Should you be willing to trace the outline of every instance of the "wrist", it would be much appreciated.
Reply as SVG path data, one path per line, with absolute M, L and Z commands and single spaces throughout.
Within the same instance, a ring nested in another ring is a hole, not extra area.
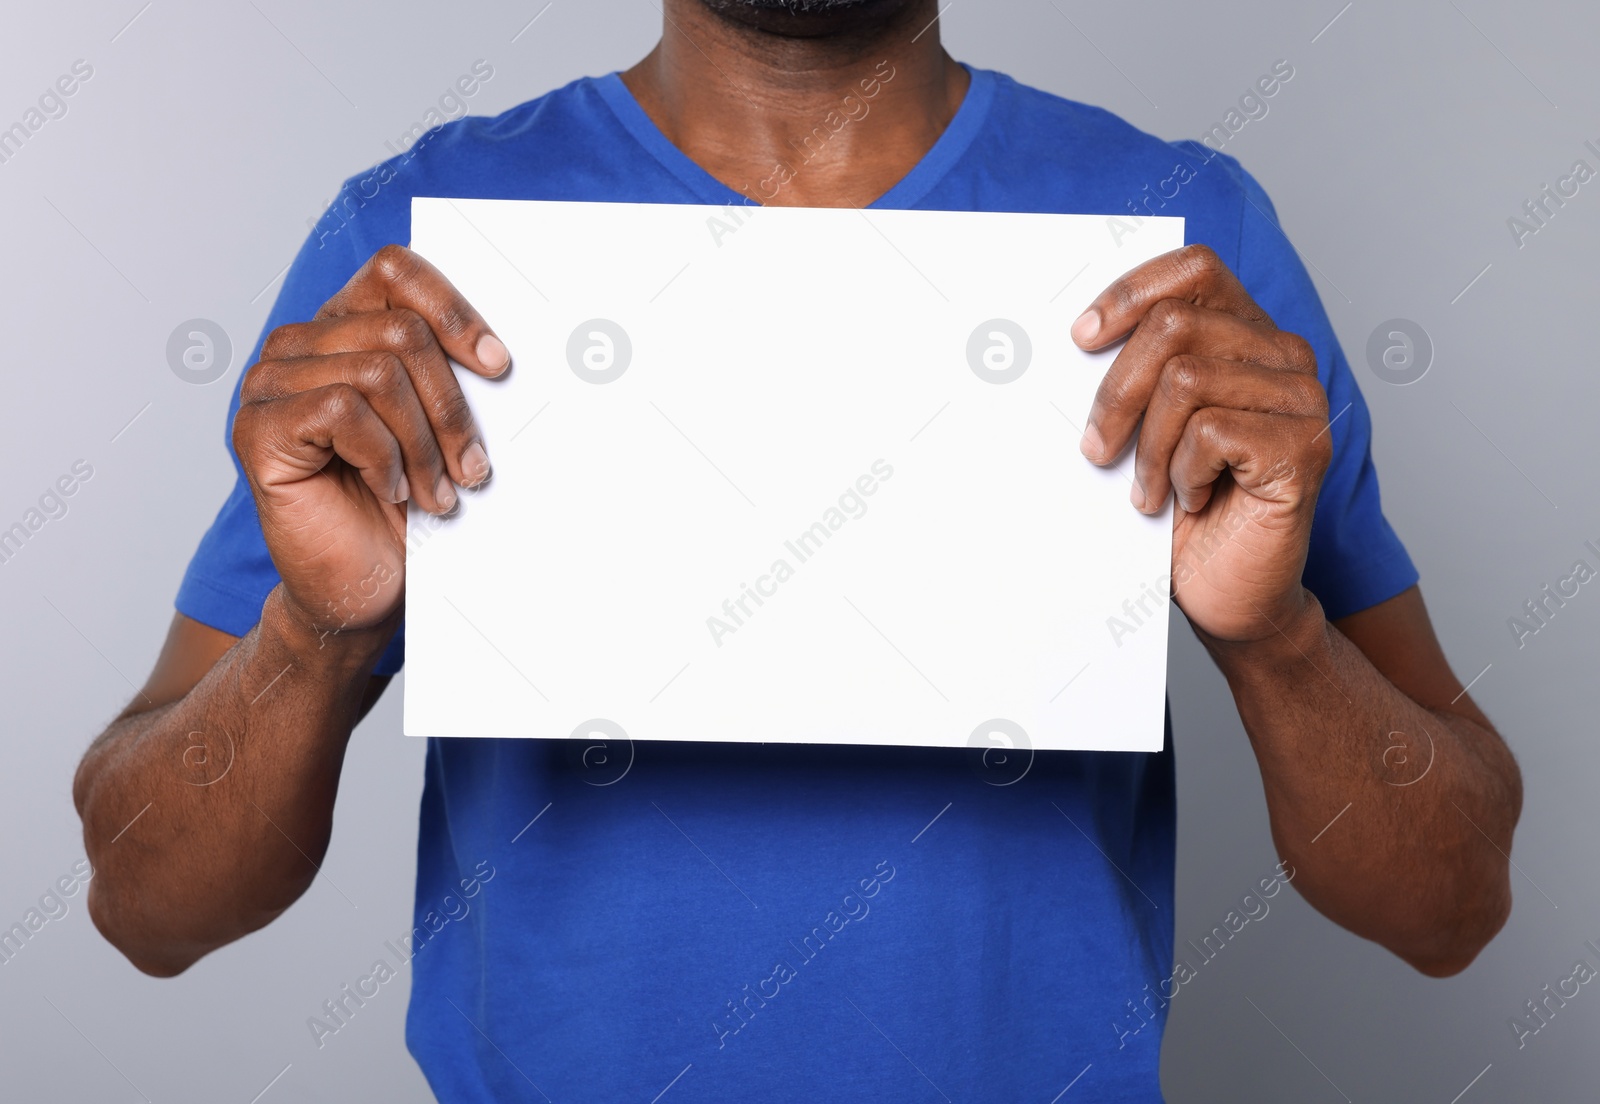
M 271 640 L 299 666 L 326 669 L 334 673 L 368 674 L 385 651 L 403 619 L 403 608 L 398 608 L 380 623 L 369 627 L 336 629 L 319 627 L 315 619 L 297 605 L 280 584 L 269 593 L 263 608 L 259 631 L 263 642 Z
M 1230 682 L 1256 673 L 1277 679 L 1302 668 L 1309 661 L 1323 668 L 1320 657 L 1328 651 L 1328 622 L 1320 603 L 1307 589 L 1300 587 L 1294 595 L 1266 616 L 1270 630 L 1260 637 L 1245 641 L 1226 640 L 1212 636 L 1197 627 L 1194 631 Z

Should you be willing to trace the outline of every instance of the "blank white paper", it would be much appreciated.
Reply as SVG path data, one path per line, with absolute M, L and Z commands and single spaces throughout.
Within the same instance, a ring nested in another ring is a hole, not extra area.
M 1145 518 L 1129 505 L 1131 450 L 1115 469 L 1096 469 L 1077 450 L 1085 417 L 1114 351 L 1089 356 L 1071 344 L 1069 325 L 1114 277 L 1183 243 L 1183 220 L 1157 217 L 1114 235 L 1105 216 L 415 199 L 412 244 L 472 301 L 512 351 L 513 370 L 492 382 L 456 369 L 484 436 L 495 475 L 448 520 L 411 511 L 406 596 L 405 730 L 409 735 L 831 743 L 1145 751 L 1162 748 L 1172 513 Z

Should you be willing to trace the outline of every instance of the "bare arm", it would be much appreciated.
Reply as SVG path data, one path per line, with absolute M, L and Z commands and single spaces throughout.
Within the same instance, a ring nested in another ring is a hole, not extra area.
M 1110 463 L 1138 432 L 1132 505 L 1152 514 L 1174 498 L 1173 594 L 1227 678 L 1258 759 L 1276 843 L 1308 900 L 1337 923 L 1388 948 L 1425 974 L 1444 975 L 1464 969 L 1506 920 L 1510 910 L 1509 849 L 1521 805 L 1521 778 L 1508 749 L 1450 672 L 1416 588 L 1333 626 L 1302 581 L 1317 498 L 1333 452 L 1329 413 L 1314 351 L 1301 337 L 1281 331 L 1210 249 L 1194 245 L 1148 262 L 1112 283 L 1073 327 L 1079 346 L 1098 350 L 1126 337 L 1098 392 L 1081 448 L 1095 463 Z
M 161 976 L 180 972 L 210 951 L 269 923 L 309 888 L 328 845 L 341 766 L 350 733 L 388 681 L 371 674 L 403 616 L 406 501 L 440 515 L 455 508 L 458 486 L 476 486 L 489 476 L 489 461 L 448 359 L 488 377 L 503 373 L 510 357 L 476 312 L 430 264 L 392 245 L 377 253 L 310 322 L 275 329 L 245 380 L 233 437 L 281 583 L 267 597 L 259 624 L 240 640 L 178 616 L 145 691 L 89 748 L 76 774 L 74 795 L 94 869 L 88 908 L 98 928 L 140 969 Z
M 239 640 L 178 615 L 144 693 L 92 744 L 77 773 L 74 792 L 95 874 L 87 903 L 97 928 L 141 970 L 161 977 L 176 974 L 210 951 L 269 923 L 308 889 L 327 847 L 340 771 L 350 732 L 381 692 L 388 679 L 368 677 L 393 629 L 329 637 L 325 648 L 308 626 L 296 624 L 274 591 L 256 628 Z
M 1519 771 L 1504 743 L 1452 674 L 1431 628 L 1420 593 L 1416 588 L 1332 626 L 1312 599 L 1299 623 L 1281 625 L 1283 633 L 1242 648 L 1202 637 L 1228 679 L 1258 759 L 1277 851 L 1297 872 L 1293 883 L 1314 907 L 1355 933 L 1380 943 L 1426 974 L 1443 977 L 1463 970 L 1506 921 L 1511 908 L 1509 853 L 1522 799 Z

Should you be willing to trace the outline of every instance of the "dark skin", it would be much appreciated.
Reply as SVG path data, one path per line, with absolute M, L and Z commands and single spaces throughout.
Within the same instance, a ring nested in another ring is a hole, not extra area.
M 1326 915 L 1433 976 L 1463 970 L 1504 923 L 1511 907 L 1508 854 L 1521 805 L 1520 777 L 1509 751 L 1448 666 L 1417 589 L 1332 624 L 1300 582 L 1318 489 L 1330 459 L 1329 411 L 1307 343 L 1278 329 L 1212 252 L 1196 245 L 1147 263 L 1105 289 L 1072 333 L 1086 350 L 1122 345 L 1087 416 L 1082 450 L 1092 463 L 1112 463 L 1140 429 L 1132 507 L 1153 512 L 1175 495 L 1174 597 L 1229 682 L 1258 760 L 1275 843 L 1305 898 Z M 97 927 L 142 971 L 167 976 L 276 918 L 310 886 L 327 846 L 349 732 L 385 689 L 372 670 L 403 615 L 405 499 L 438 513 L 489 474 L 488 455 L 445 358 L 487 377 L 504 371 L 508 356 L 485 320 L 423 259 L 393 245 L 381 251 L 309 322 L 276 329 L 247 377 L 234 436 L 281 579 L 253 631 L 238 639 L 177 615 L 145 689 L 87 750 L 73 788 L 95 870 L 88 905 Z M 651 117 L 678 146 L 730 187 L 747 191 L 882 59 L 895 68 L 867 118 L 844 129 L 769 203 L 861 207 L 889 189 L 925 155 L 962 102 L 969 78 L 939 45 L 933 0 L 872 0 L 807 15 L 699 0 L 666 0 L 663 41 L 624 78 Z M 377 595 L 353 608 L 343 596 L 378 572 Z M 1409 766 L 1392 753 L 1399 742 L 1412 749 Z
M 663 134 L 710 174 L 756 202 L 792 206 L 867 206 L 897 183 L 932 147 L 959 107 L 970 83 L 969 74 L 938 45 L 935 27 L 913 45 L 906 45 L 935 15 L 925 4 L 868 3 L 841 13 L 795 17 L 779 12 L 711 11 L 702 3 L 667 3 L 663 40 L 622 78 Z M 894 77 L 881 83 L 865 118 L 836 132 L 783 188 L 762 187 L 777 163 L 803 160 L 795 144 L 811 134 L 882 61 L 888 62 Z

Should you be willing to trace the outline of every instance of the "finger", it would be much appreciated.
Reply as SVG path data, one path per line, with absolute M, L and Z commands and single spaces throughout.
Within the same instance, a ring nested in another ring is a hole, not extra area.
M 1164 299 L 1153 306 L 1117 355 L 1098 389 L 1085 429 L 1082 452 L 1096 463 L 1109 463 L 1120 454 L 1134 434 L 1151 399 L 1162 369 L 1172 358 L 1185 354 L 1254 363 L 1282 371 L 1315 374 L 1315 357 L 1307 342 L 1269 326 L 1176 299 Z
M 1266 414 L 1285 414 L 1311 419 L 1325 428 L 1328 408 L 1326 394 L 1315 376 L 1278 371 L 1258 365 L 1183 354 L 1165 364 L 1140 427 L 1136 454 L 1134 488 L 1129 496 L 1136 508 L 1151 514 L 1161 509 L 1171 488 L 1168 471 L 1176 448 L 1192 415 L 1205 408 L 1220 407 Z
M 262 351 L 273 359 L 285 360 L 378 350 L 394 355 L 404 364 L 453 480 L 464 487 L 477 486 L 490 476 L 490 465 L 482 437 L 446 353 L 425 317 L 407 307 L 326 318 L 286 329 Z
M 1209 247 L 1198 243 L 1163 255 L 1140 265 L 1112 282 L 1073 324 L 1072 337 L 1085 350 L 1102 349 L 1130 333 L 1154 305 L 1169 298 L 1232 314 L 1249 321 L 1272 325 L 1269 316 L 1259 307 L 1230 269 Z
M 465 297 L 428 261 L 405 247 L 393 244 L 384 246 L 318 311 L 317 318 L 401 308 L 411 310 L 424 318 L 449 356 L 470 370 L 487 377 L 497 377 L 510 366 L 509 351 Z
M 234 424 L 235 447 L 256 488 L 266 491 L 314 477 L 337 455 L 358 472 L 379 501 L 389 503 L 404 502 L 409 495 L 399 443 L 359 390 L 347 384 L 335 383 L 311 390 L 242 405 Z
M 359 390 L 398 442 L 411 497 L 427 512 L 444 515 L 455 507 L 458 497 L 436 437 L 404 363 L 398 356 L 379 349 L 259 363 L 252 371 L 246 386 L 251 400 L 279 398 L 333 383 L 345 383 Z
M 1298 507 L 1315 491 L 1315 482 L 1327 465 L 1316 443 L 1329 437 L 1317 428 L 1317 419 L 1207 406 L 1190 416 L 1169 463 L 1168 473 L 1177 505 L 1190 514 L 1203 510 L 1220 475 L 1227 471 L 1244 490 L 1259 498 Z

